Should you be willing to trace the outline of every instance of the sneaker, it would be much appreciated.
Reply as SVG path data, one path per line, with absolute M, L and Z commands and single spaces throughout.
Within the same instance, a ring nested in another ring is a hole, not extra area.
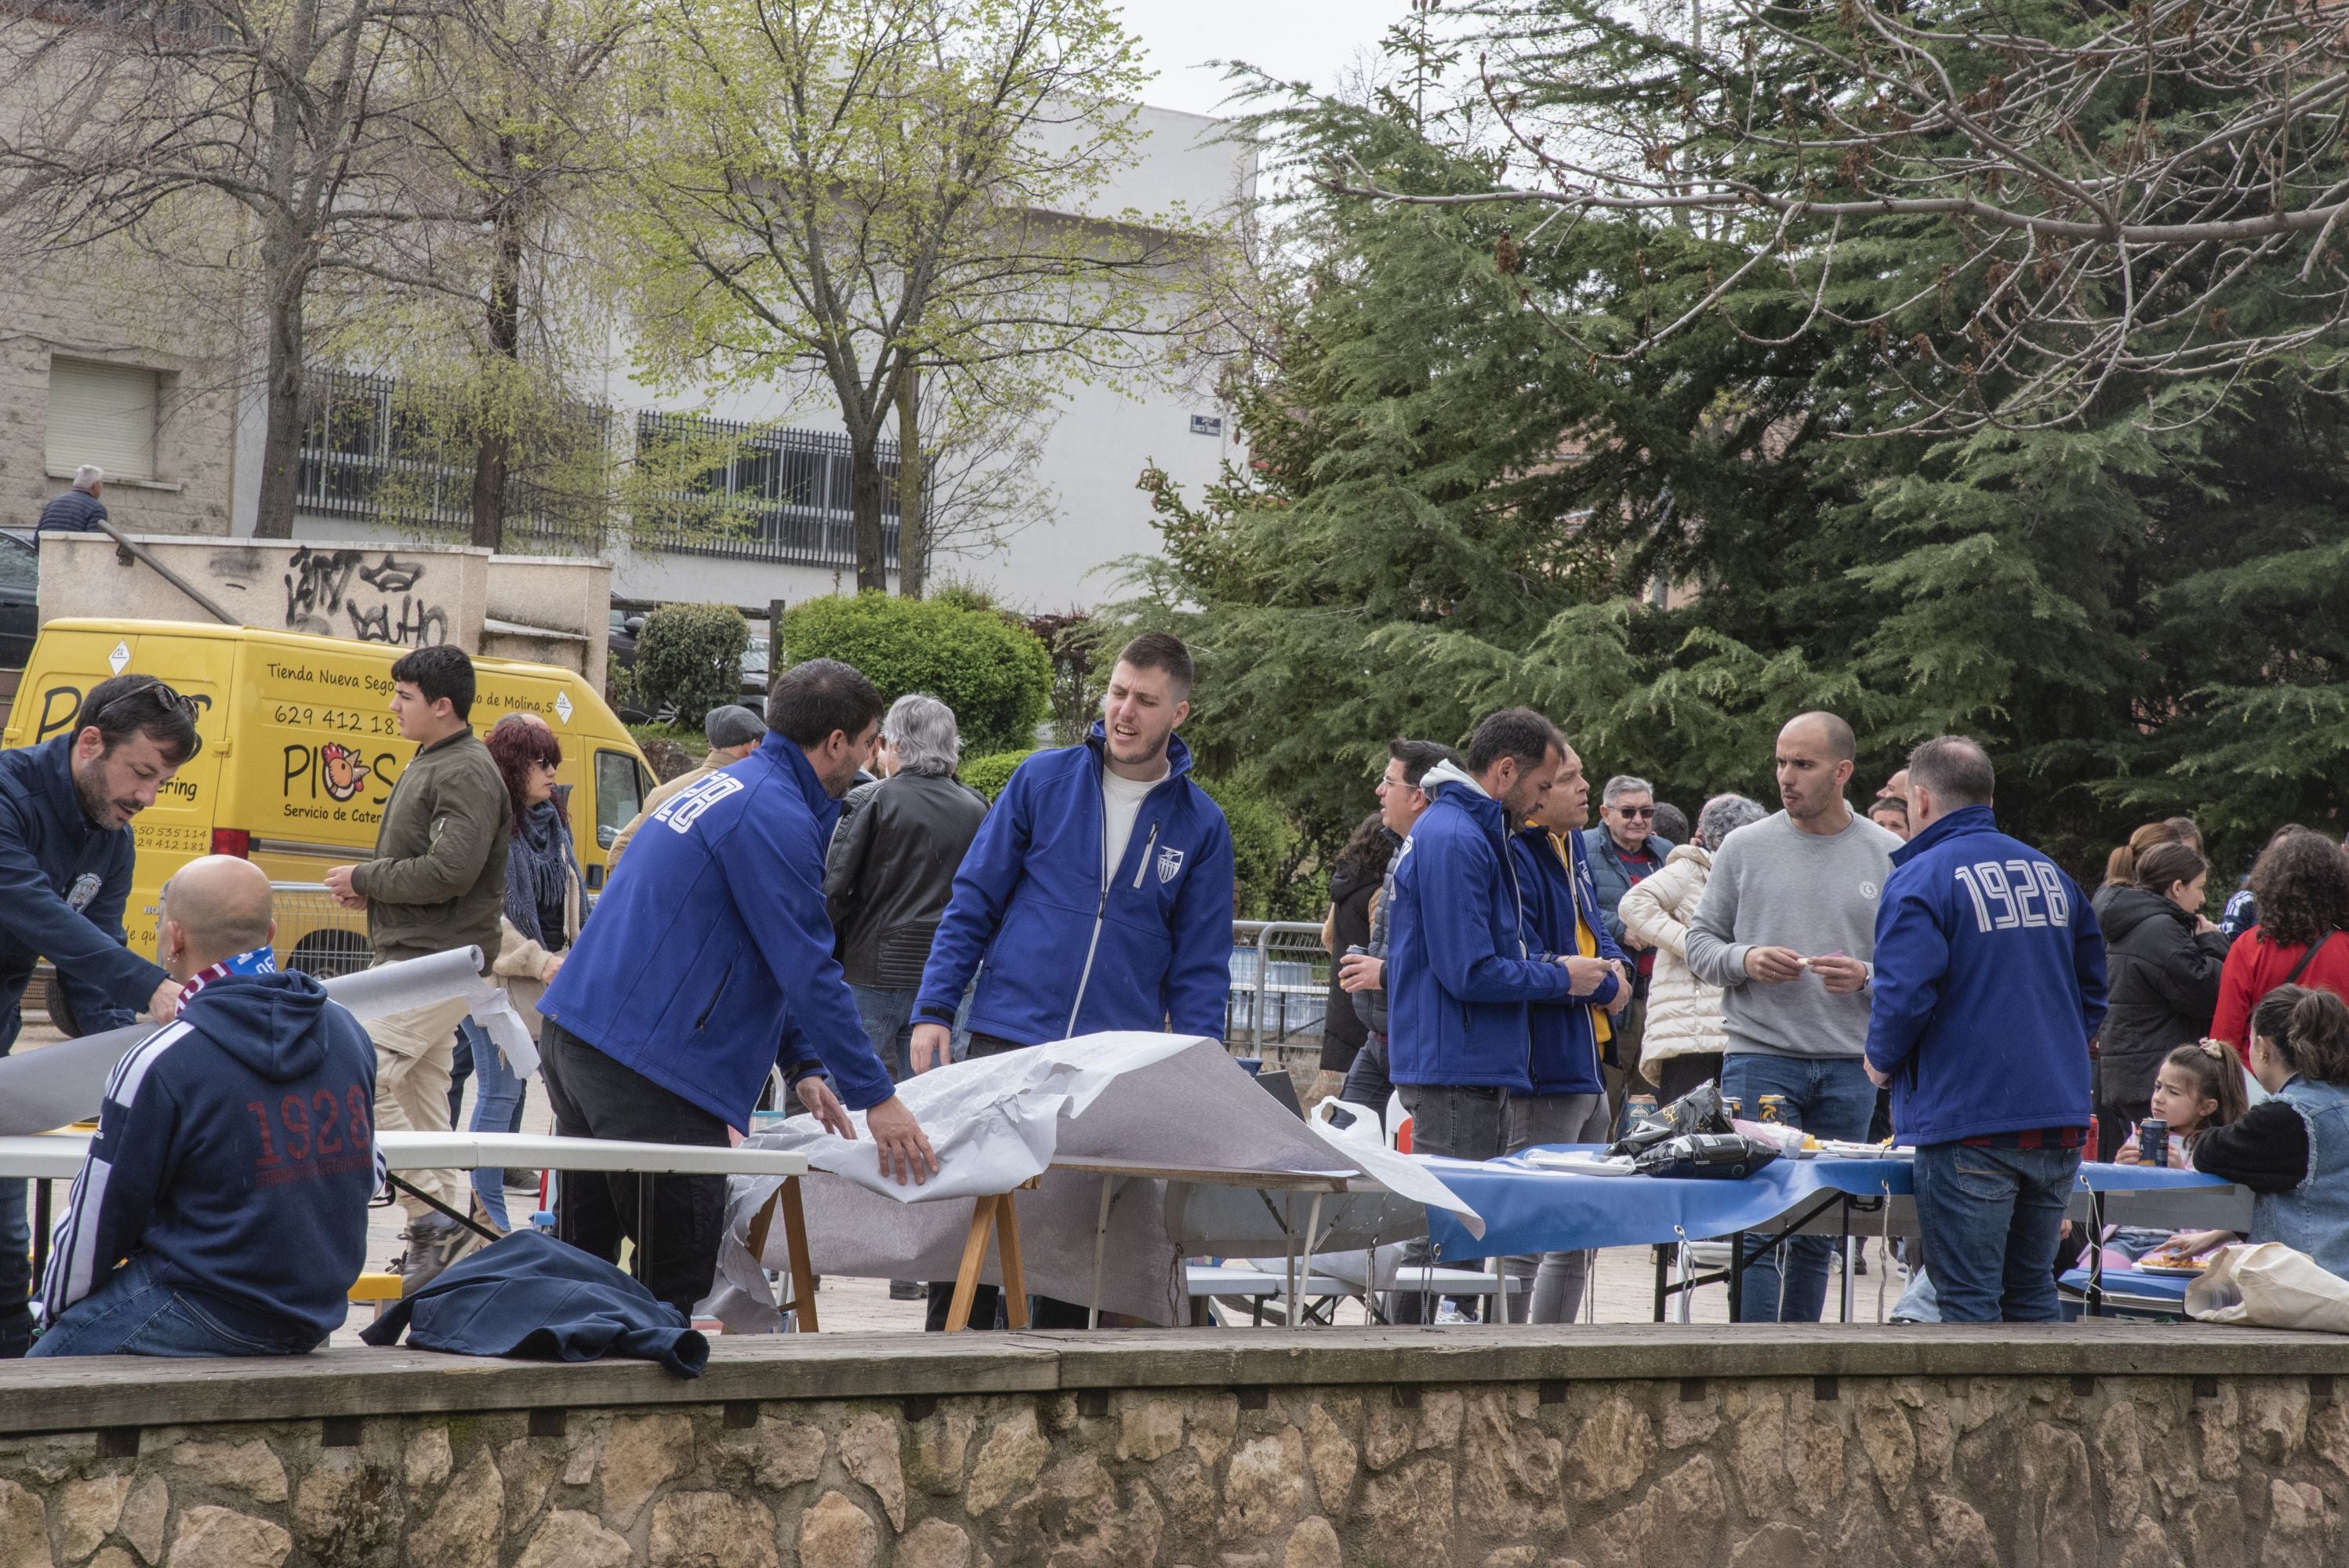
M 438 1216 L 412 1221 L 403 1236 L 409 1245 L 401 1259 L 402 1297 L 417 1294 L 453 1263 L 471 1250 L 480 1239 L 471 1231 L 454 1222 Z
M 926 1286 L 923 1282 L 891 1280 L 889 1289 L 889 1299 L 895 1301 L 918 1301 L 926 1299 Z
M 502 1171 L 504 1186 L 510 1194 L 525 1191 L 535 1194 L 539 1190 L 542 1172 L 535 1170 L 511 1168 Z

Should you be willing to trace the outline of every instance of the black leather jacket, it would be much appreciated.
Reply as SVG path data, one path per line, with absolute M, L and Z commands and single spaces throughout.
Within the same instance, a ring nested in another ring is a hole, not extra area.
M 824 882 L 828 909 L 842 938 L 842 962 L 850 985 L 907 990 L 919 985 L 936 927 L 949 903 L 954 877 L 988 809 L 984 798 L 951 777 L 904 773 L 852 790 L 828 851 Z

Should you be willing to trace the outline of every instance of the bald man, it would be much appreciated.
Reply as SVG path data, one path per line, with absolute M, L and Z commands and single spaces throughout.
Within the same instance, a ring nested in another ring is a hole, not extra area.
M 1784 810 L 1732 834 L 1714 853 L 1711 875 L 1687 939 L 1687 966 L 1701 980 L 1723 987 L 1726 1052 L 1720 1087 L 1748 1119 L 1758 1119 L 1767 1095 L 1784 1120 L 1823 1139 L 1862 1140 L 1868 1130 L 1877 1096 L 1864 1068 L 1877 907 L 1901 839 L 1851 810 L 1844 797 L 1856 764 L 1856 738 L 1848 724 L 1831 713 L 1807 713 L 1786 723 L 1776 740 L 1775 769 Z M 1742 1321 L 1819 1321 L 1824 1304 L 1830 1244 L 1825 1237 L 1800 1237 L 1782 1245 L 1790 1255 L 1782 1275 L 1777 1253 L 1758 1257 L 1745 1271 L 1739 1307 Z
M 158 956 L 181 990 L 177 1018 L 130 1049 L 110 1078 L 100 1109 L 99 1130 L 58 1228 L 44 1291 L 47 1326 L 32 1355 L 258 1356 L 299 1354 L 318 1346 L 347 1315 L 347 1292 L 363 1267 L 369 1200 L 383 1180 L 372 1130 L 375 1050 L 365 1030 L 307 975 L 278 973 L 271 946 L 275 932 L 267 875 L 245 860 L 212 855 L 191 861 L 164 886 L 158 920 Z

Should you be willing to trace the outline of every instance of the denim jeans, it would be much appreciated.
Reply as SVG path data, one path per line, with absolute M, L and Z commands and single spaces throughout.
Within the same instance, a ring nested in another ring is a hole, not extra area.
M 527 1081 L 515 1073 L 484 1027 L 469 1017 L 460 1026 L 457 1051 L 460 1062 L 469 1062 L 477 1083 L 471 1130 L 478 1132 L 519 1132 Z M 471 1182 L 476 1198 L 491 1223 L 501 1232 L 510 1228 L 502 1167 L 482 1167 L 471 1171 Z
M 25 1356 L 32 1341 L 31 1294 L 33 1284 L 30 1257 L 32 1235 L 27 1206 L 30 1183 L 23 1179 L 0 1180 L 0 1359 Z M 21 995 L 0 998 L 0 1057 L 10 1054 L 20 1026 Z
M 2028 1149 L 1951 1143 L 1920 1147 L 1914 1169 L 1915 1202 L 1943 1322 L 2048 1322 L 2059 1318 L 2058 1293 L 2052 1269 L 2065 1209 L 2083 1155 L 2080 1149 Z
M 1507 1146 L 1510 1095 L 1505 1088 L 1484 1087 L 1397 1085 L 1412 1123 L 1413 1152 L 1479 1161 L 1498 1157 Z M 1431 1244 L 1423 1238 L 1406 1243 L 1398 1264 L 1397 1288 L 1389 1299 L 1388 1316 L 1394 1323 L 1423 1322 L 1423 1308 L 1433 1305 L 1429 1293 L 1410 1287 L 1412 1272 L 1430 1263 Z
M 306 1353 L 322 1341 L 307 1331 L 258 1336 L 228 1328 L 196 1298 L 162 1282 L 152 1253 L 136 1254 L 89 1295 L 67 1308 L 38 1339 L 30 1353 L 35 1357 L 125 1354 L 172 1357 L 288 1356 Z
M 851 985 L 850 988 L 863 1026 L 872 1047 L 896 1083 L 913 1076 L 910 1048 L 914 1009 L 918 997 L 918 988 L 887 988 Z
M 1740 1100 L 1744 1119 L 1759 1119 L 1762 1095 L 1784 1096 L 1783 1119 L 1823 1140 L 1857 1140 L 1866 1137 L 1877 1096 L 1859 1057 L 1799 1057 L 1754 1053 L 1728 1054 L 1719 1080 L 1722 1095 Z M 1780 1243 L 1777 1252 L 1757 1258 L 1745 1268 L 1742 1291 L 1741 1322 L 1819 1322 L 1823 1314 L 1833 1238 L 1803 1235 Z M 1783 1270 L 1777 1254 L 1786 1254 Z M 1749 1253 L 1757 1243 L 1748 1237 Z

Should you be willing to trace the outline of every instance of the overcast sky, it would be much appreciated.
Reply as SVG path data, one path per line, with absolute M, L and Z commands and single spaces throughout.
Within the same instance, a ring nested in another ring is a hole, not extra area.
M 1306 79 L 1327 90 L 1361 50 L 1372 52 L 1388 26 L 1408 12 L 1407 0 L 1123 0 L 1126 27 L 1143 43 L 1157 79 L 1143 94 L 1149 105 L 1215 115 L 1228 89 L 1219 70 L 1201 67 L 1210 59 L 1240 59 L 1286 79 Z

